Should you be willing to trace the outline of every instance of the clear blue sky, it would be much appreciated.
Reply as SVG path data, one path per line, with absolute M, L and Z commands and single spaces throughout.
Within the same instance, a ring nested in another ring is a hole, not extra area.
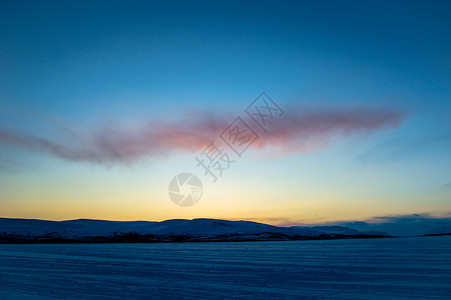
M 366 218 L 377 215 L 451 211 L 451 97 L 451 3 L 447 1 L 145 1 L 11 1 L 0 4 L 0 215 L 7 217 L 31 217 L 53 219 L 81 218 L 138 219 L 156 220 L 172 218 L 217 217 L 232 219 L 254 219 L 274 223 L 323 221 Z M 259 147 L 253 147 L 215 184 L 204 178 L 205 192 L 201 201 L 191 208 L 179 208 L 168 199 L 167 186 L 171 178 L 181 171 L 202 173 L 195 165 L 194 157 L 203 149 L 203 141 L 217 138 L 212 120 L 238 115 L 261 91 L 265 91 L 288 113 L 283 125 Z

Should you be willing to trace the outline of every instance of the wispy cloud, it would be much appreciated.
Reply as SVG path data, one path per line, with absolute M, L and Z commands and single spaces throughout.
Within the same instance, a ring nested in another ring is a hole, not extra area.
M 309 109 L 303 108 L 293 108 L 289 109 L 289 113 L 278 122 L 274 123 L 270 128 L 269 136 L 262 138 L 257 146 L 263 148 L 267 146 L 273 146 L 283 148 L 286 153 L 306 153 L 316 151 L 323 148 L 336 138 L 359 134 L 365 134 L 380 130 L 384 130 L 398 128 L 404 116 L 397 111 L 379 109 L 361 108 L 342 109 L 334 108 Z
M 414 222 L 420 220 L 424 220 L 429 219 L 434 220 L 443 218 L 447 218 L 451 217 L 450 213 L 442 213 L 440 217 L 435 214 L 429 213 L 423 212 L 425 213 L 407 214 L 393 215 L 383 216 L 373 217 L 366 221 L 369 223 L 375 223 L 373 224 L 382 223 L 405 222 Z
M 367 150 L 358 156 L 356 160 L 360 162 L 378 162 L 399 160 L 416 154 L 434 151 L 441 148 L 440 145 L 450 144 L 451 138 L 449 134 L 443 135 L 421 137 L 399 138 L 387 140 Z
M 420 213 L 422 214 L 400 215 L 393 215 L 373 218 L 365 222 L 356 222 L 344 223 L 343 225 L 359 230 L 369 230 L 382 231 L 392 235 L 396 235 L 400 236 L 405 235 L 413 236 L 415 235 L 434 234 L 451 233 L 451 215 L 448 213 L 441 213 L 439 217 L 429 213 Z
M 334 225 L 341 225 L 362 231 L 378 231 L 385 232 L 391 235 L 400 236 L 411 236 L 429 234 L 434 234 L 451 233 L 451 215 L 448 211 L 436 214 L 426 213 L 403 215 L 393 215 L 376 217 L 363 221 L 339 222 L 335 222 Z
M 123 126 L 105 125 L 91 130 L 87 133 L 77 133 L 70 137 L 70 143 L 67 138 L 61 139 L 45 137 L 38 137 L 15 131 L 0 128 L 0 143 L 26 149 L 31 151 L 47 153 L 66 160 L 87 162 L 110 165 L 119 163 L 128 164 L 147 157 L 162 157 L 174 152 L 193 152 L 200 151 L 226 127 L 231 120 L 228 114 L 221 114 L 205 111 L 192 113 L 187 117 L 176 120 L 153 119 L 140 126 L 135 128 Z M 365 108 L 351 109 L 324 108 L 315 110 L 302 108 L 291 108 L 285 116 L 271 126 L 271 130 L 251 146 L 257 149 L 262 149 L 270 146 L 283 149 L 287 153 L 308 153 L 326 147 L 334 138 L 365 133 L 370 133 L 377 130 L 392 129 L 398 127 L 402 120 L 402 114 L 396 111 Z
M 451 212 L 430 213 L 424 212 L 423 213 L 413 214 L 400 214 L 375 217 L 363 220 L 354 221 L 340 221 L 316 222 L 315 224 L 307 223 L 297 220 L 291 220 L 275 223 L 279 225 L 296 225 L 305 226 L 309 225 L 344 226 L 353 229 L 365 232 L 384 232 L 394 236 L 416 236 L 428 234 L 446 234 L 451 233 Z

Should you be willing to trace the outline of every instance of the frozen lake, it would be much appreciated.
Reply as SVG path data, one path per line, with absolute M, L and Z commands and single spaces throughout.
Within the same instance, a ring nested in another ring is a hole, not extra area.
M 0 299 L 7 299 L 91 299 L 206 298 L 264 298 L 269 299 L 288 298 L 357 299 L 403 298 L 408 299 L 449 299 L 451 292 L 451 235 L 436 237 L 338 240 L 318 241 L 254 242 L 227 243 L 119 244 L 26 245 L 0 245 Z

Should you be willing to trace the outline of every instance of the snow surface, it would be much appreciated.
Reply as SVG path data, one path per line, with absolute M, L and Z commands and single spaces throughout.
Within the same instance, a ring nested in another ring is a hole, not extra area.
M 375 239 L 349 239 L 343 240 L 219 243 L 108 244 L 28 244 L 22 245 L 0 244 L 0 299 L 196 299 L 200 298 L 221 299 L 227 298 L 242 299 L 433 299 L 448 299 L 451 294 L 451 236 L 436 236 L 430 237 Z

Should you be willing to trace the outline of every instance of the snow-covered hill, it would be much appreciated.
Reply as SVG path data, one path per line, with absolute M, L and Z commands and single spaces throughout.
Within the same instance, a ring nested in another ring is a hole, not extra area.
M 348 227 L 355 230 L 368 232 L 369 231 L 382 231 L 394 236 L 415 236 L 441 234 L 451 234 L 451 217 L 438 218 L 425 214 L 414 214 L 412 215 L 380 217 L 363 222 L 364 221 L 352 222 L 345 222 L 337 224 L 338 225 Z
M 179 219 L 168 220 L 160 222 L 138 221 L 112 221 L 83 219 L 63 221 L 50 221 L 30 219 L 22 219 L 0 218 L 0 242 L 62 242 L 66 241 L 79 242 L 87 241 L 96 242 L 160 242 L 183 241 L 228 241 L 251 240 L 287 240 L 344 238 L 357 237 L 377 237 L 386 235 L 382 233 L 368 234 L 341 226 L 293 227 L 280 227 L 249 221 L 233 221 L 214 219 L 195 219 L 191 220 Z

